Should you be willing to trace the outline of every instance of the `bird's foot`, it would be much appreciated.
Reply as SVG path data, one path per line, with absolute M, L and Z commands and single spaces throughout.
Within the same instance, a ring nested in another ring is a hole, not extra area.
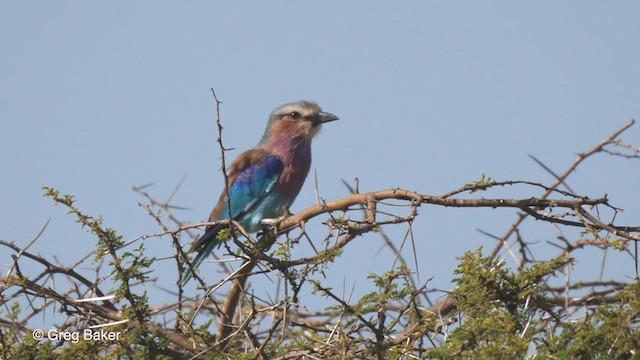
M 283 215 L 277 218 L 270 219 L 266 218 L 261 220 L 261 224 L 263 225 L 274 226 L 277 233 L 279 230 L 279 226 L 284 220 L 292 215 L 292 214 L 289 210 L 288 206 L 284 205 L 282 211 L 283 209 Z
M 273 226 L 277 228 L 280 223 L 286 219 L 286 218 L 291 215 L 286 214 L 277 218 L 271 218 L 273 219 L 266 218 L 261 220 L 261 224 L 266 225 Z

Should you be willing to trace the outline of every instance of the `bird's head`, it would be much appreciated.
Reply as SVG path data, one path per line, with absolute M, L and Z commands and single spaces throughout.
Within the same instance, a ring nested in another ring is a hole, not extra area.
M 323 112 L 316 103 L 308 101 L 299 101 L 282 105 L 276 109 L 270 114 L 269 121 L 261 142 L 264 143 L 273 138 L 311 140 L 320 130 L 322 124 L 333 121 L 338 120 L 338 117 L 328 112 Z

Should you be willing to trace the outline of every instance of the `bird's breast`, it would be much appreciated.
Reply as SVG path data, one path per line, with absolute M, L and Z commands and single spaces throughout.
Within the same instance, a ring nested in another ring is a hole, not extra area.
M 276 185 L 277 192 L 282 196 L 292 202 L 296 198 L 302 187 L 309 172 L 311 161 L 311 156 L 310 149 L 306 151 L 302 149 L 286 156 L 283 160 L 284 167 Z

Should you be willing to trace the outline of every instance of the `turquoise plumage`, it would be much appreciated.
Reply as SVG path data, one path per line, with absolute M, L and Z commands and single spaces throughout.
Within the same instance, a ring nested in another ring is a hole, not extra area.
M 322 124 L 339 119 L 335 115 L 322 111 L 317 104 L 307 101 L 300 101 L 280 106 L 272 112 L 262 139 L 254 148 L 239 155 L 230 165 L 228 171 L 228 196 L 224 189 L 208 221 L 228 219 L 229 215 L 251 234 L 265 227 L 260 221 L 280 217 L 290 207 L 301 189 L 309 170 L 311 162 L 311 141 L 319 131 Z M 223 240 L 218 239 L 218 234 L 226 225 L 208 226 L 204 233 L 194 244 L 192 249 L 200 251 L 191 264 L 195 270 Z M 184 281 L 188 281 L 192 275 L 189 271 Z M 229 212 L 228 203 L 231 208 Z

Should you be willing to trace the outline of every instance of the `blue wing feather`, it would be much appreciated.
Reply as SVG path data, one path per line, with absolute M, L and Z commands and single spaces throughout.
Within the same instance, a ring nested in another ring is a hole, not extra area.
M 262 164 L 253 164 L 244 168 L 235 180 L 229 190 L 232 217 L 242 223 L 243 216 L 252 210 L 254 206 L 265 198 L 272 190 L 283 168 L 283 164 L 274 154 L 268 154 Z M 229 214 L 226 201 L 225 205 L 219 219 L 227 219 Z M 253 232 L 255 229 L 246 229 Z M 250 224 L 242 224 L 244 226 Z
M 273 201 L 274 197 L 273 190 L 278 179 L 283 170 L 284 165 L 280 159 L 269 152 L 261 163 L 248 164 L 242 169 L 229 188 L 229 202 L 226 196 L 223 197 L 224 205 L 217 219 L 210 219 L 210 221 L 228 219 L 229 215 L 228 205 L 230 201 L 232 218 L 239 222 L 248 232 L 256 232 L 260 226 L 260 220 L 270 215 L 264 212 L 264 209 L 273 207 Z M 205 232 L 195 243 L 195 248 L 202 247 L 192 263 L 192 268 L 195 269 L 207 258 L 214 248 L 218 247 L 223 242 L 217 238 L 218 232 L 226 226 L 220 225 L 207 228 Z M 193 276 L 189 268 L 183 282 L 184 284 Z M 271 209 L 270 213 L 274 213 L 275 209 Z M 252 214 L 254 210 L 260 214 Z

